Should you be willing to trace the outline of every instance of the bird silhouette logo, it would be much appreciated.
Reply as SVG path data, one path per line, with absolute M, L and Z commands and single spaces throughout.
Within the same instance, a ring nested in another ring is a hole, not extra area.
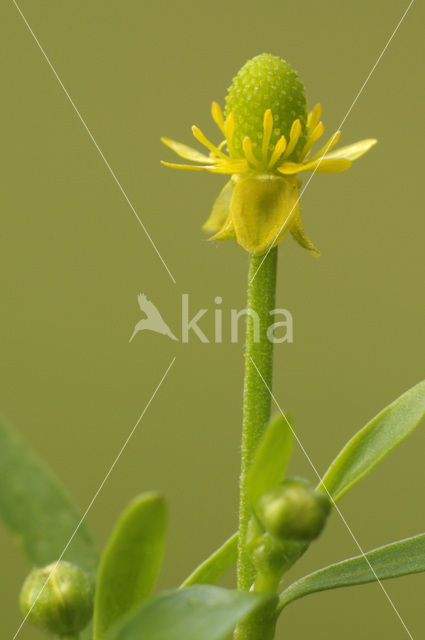
M 137 296 L 139 306 L 141 310 L 147 317 L 142 319 L 136 324 L 132 335 L 129 341 L 130 343 L 137 333 L 144 330 L 148 330 L 165 335 L 174 341 L 178 341 L 178 338 L 177 338 L 163 319 L 160 313 L 153 303 L 142 293 Z

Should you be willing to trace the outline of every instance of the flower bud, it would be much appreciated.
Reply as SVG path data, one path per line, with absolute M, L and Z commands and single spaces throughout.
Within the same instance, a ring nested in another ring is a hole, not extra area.
M 305 94 L 303 85 L 299 79 L 297 74 L 287 62 L 278 57 L 268 54 L 261 54 L 247 61 L 234 78 L 226 97 L 225 116 L 233 113 L 235 120 L 235 130 L 230 145 L 237 155 L 243 155 L 243 141 L 245 137 L 249 137 L 252 143 L 254 155 L 260 160 L 264 129 L 264 114 L 270 108 L 273 117 L 273 121 L 270 138 L 267 143 L 271 150 L 282 135 L 289 143 L 291 128 L 295 120 L 299 119 L 301 131 L 297 144 L 291 155 L 291 160 L 298 160 L 299 154 L 305 143 L 307 115 Z
M 34 624 L 45 631 L 52 633 L 60 637 L 77 634 L 86 627 L 92 617 L 93 607 L 93 587 L 90 578 L 79 568 L 67 562 L 58 562 L 42 568 L 36 568 L 31 572 L 24 583 L 19 597 L 21 612 Z
M 330 502 L 326 496 L 316 491 L 305 480 L 293 478 L 285 481 L 280 485 L 262 495 L 257 503 L 257 514 L 266 531 L 279 540 L 310 541 L 316 538 L 321 533 L 330 510 Z
M 267 574 L 282 574 L 290 559 L 287 542 L 277 539 L 266 532 L 260 537 L 256 539 L 255 544 L 251 544 L 248 550 L 251 560 L 257 571 Z

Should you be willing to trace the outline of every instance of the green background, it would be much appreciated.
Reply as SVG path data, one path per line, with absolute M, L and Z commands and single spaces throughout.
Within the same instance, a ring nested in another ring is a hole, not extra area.
M 1 317 L 0 326 L 0 407 L 70 488 L 83 509 L 87 506 L 174 355 L 177 360 L 87 518 L 100 544 L 104 542 L 116 517 L 133 495 L 145 489 L 162 489 L 171 504 L 168 549 L 160 587 L 175 585 L 208 553 L 235 529 L 243 362 L 243 344 L 230 344 L 227 325 L 223 344 L 201 344 L 194 335 L 186 345 L 146 331 L 127 343 L 140 314 L 135 296 L 141 291 L 154 301 L 171 327 L 179 334 L 181 293 L 190 293 L 190 309 L 210 309 L 200 326 L 212 336 L 214 296 L 222 296 L 224 316 L 243 307 L 248 255 L 235 244 L 208 245 L 200 228 L 224 180 L 218 176 L 165 169 L 158 160 L 175 158 L 158 140 L 164 134 L 191 145 L 190 125 L 196 123 L 208 134 L 217 136 L 208 112 L 213 98 L 221 102 L 232 77 L 246 59 L 266 50 L 286 58 L 299 72 L 306 87 L 310 107 L 321 100 L 328 134 L 336 130 L 408 3 L 386 0 L 273 2 L 269 1 L 161 2 L 94 0 L 22 0 L 20 6 L 176 279 L 173 284 L 11 1 L 1 3 L 2 116 L 0 274 Z M 424 375 L 423 80 L 423 7 L 416 1 L 343 126 L 343 145 L 367 137 L 378 137 L 379 145 L 344 175 L 315 175 L 301 202 L 306 229 L 323 254 L 317 261 L 288 238 L 280 247 L 277 304 L 294 314 L 294 343 L 277 345 L 274 388 L 279 403 L 293 414 L 300 439 L 321 473 L 345 441 L 370 417 Z M 424 431 L 422 427 L 341 502 L 342 512 L 365 550 L 424 530 Z M 408 637 L 378 584 L 309 597 L 289 608 L 279 627 L 278 638 L 399 638 Z M 0 529 L 1 618 L 2 638 L 12 637 L 20 621 L 16 595 L 29 568 L 6 530 Z M 335 513 L 325 535 L 293 571 L 291 577 L 357 553 L 354 542 Z M 422 637 L 424 575 L 387 582 L 386 587 L 414 638 Z M 315 478 L 301 452 L 296 450 L 291 471 Z M 19 635 L 22 640 L 42 637 L 27 624 Z

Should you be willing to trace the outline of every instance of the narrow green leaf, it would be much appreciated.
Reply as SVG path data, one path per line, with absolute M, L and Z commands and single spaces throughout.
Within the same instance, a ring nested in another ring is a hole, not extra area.
M 43 566 L 56 561 L 60 556 L 68 542 L 72 539 L 63 559 L 76 564 L 90 573 L 95 571 L 98 561 L 98 555 L 93 542 L 84 524 L 80 524 L 81 515 L 66 491 L 52 472 L 22 439 L 18 433 L 9 426 L 0 417 L 0 514 L 6 525 L 16 536 L 32 564 Z
M 329 467 L 318 488 L 325 493 L 325 488 L 336 502 L 410 433 L 415 429 L 425 416 L 425 381 L 423 381 L 406 392 L 383 410 L 363 428 L 349 441 Z
M 167 591 L 150 600 L 140 609 L 108 634 L 108 640 L 189 640 L 225 640 L 237 624 L 259 606 L 271 601 L 271 597 L 260 594 L 232 591 L 212 586 L 194 586 L 179 590 Z
M 309 594 L 326 590 L 373 582 L 377 579 L 382 580 L 425 571 L 425 533 L 389 544 L 368 552 L 363 556 L 354 557 L 324 568 L 302 578 L 291 585 L 280 595 L 279 610 L 283 609 L 286 605 L 293 601 Z
M 218 549 L 206 559 L 203 563 L 198 566 L 182 584 L 179 588 L 184 588 L 192 585 L 205 584 L 213 584 L 219 580 L 236 562 L 238 553 L 238 533 L 236 532 Z
M 269 424 L 259 445 L 249 472 L 247 482 L 247 495 L 252 505 L 255 505 L 258 499 L 261 495 L 281 482 L 284 477 L 291 455 L 293 446 L 293 434 L 288 422 L 283 416 L 279 414 Z
M 163 497 L 155 493 L 146 493 L 133 500 L 118 521 L 102 555 L 98 572 L 94 613 L 94 639 L 99 640 L 105 637 L 105 633 L 121 618 L 147 599 L 157 579 L 162 563 L 165 545 L 166 519 L 166 506 Z

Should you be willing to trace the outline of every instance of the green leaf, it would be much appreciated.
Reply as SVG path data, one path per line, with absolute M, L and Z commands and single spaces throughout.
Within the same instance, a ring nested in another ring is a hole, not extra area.
M 94 612 L 94 639 L 98 640 L 104 637 L 109 628 L 130 611 L 145 601 L 149 595 L 157 579 L 162 563 L 165 545 L 166 521 L 166 506 L 163 497 L 155 493 L 146 493 L 133 500 L 119 519 L 102 555 L 98 572 Z
M 108 635 L 108 640 L 189 640 L 225 640 L 234 628 L 236 624 L 258 607 L 272 600 L 268 595 L 233 591 L 211 586 L 194 586 L 179 590 L 167 591 L 148 601 L 145 605 L 117 627 Z
M 283 416 L 279 414 L 270 422 L 260 443 L 257 450 L 247 478 L 247 494 L 251 505 L 255 505 L 258 499 L 262 494 L 271 489 L 281 482 L 284 477 L 291 455 L 293 446 L 293 435 L 287 419 Z
M 213 584 L 219 580 L 223 574 L 227 571 L 236 563 L 238 552 L 238 533 L 236 532 L 218 549 L 206 559 L 203 563 L 198 566 L 182 584 L 179 588 L 184 588 L 192 585 L 203 584 Z
M 304 577 L 290 585 L 280 596 L 279 610 L 283 609 L 286 605 L 293 601 L 309 594 L 326 590 L 373 582 L 378 578 L 382 580 L 425 571 L 425 533 L 389 544 L 368 552 L 364 556 L 357 556 L 329 566 Z
M 63 559 L 76 564 L 90 573 L 95 571 L 98 561 L 98 555 L 93 542 L 85 526 L 81 521 L 81 515 L 66 491 L 52 472 L 31 449 L 18 434 L 0 418 L 0 514 L 8 528 L 16 535 L 31 563 L 40 566 L 48 565 L 59 558 L 68 542 L 72 539 Z
M 406 392 L 381 412 L 374 418 L 350 440 L 332 463 L 322 479 L 318 489 L 331 495 L 334 501 L 338 500 L 409 434 L 415 429 L 425 416 L 425 381 L 423 381 Z

